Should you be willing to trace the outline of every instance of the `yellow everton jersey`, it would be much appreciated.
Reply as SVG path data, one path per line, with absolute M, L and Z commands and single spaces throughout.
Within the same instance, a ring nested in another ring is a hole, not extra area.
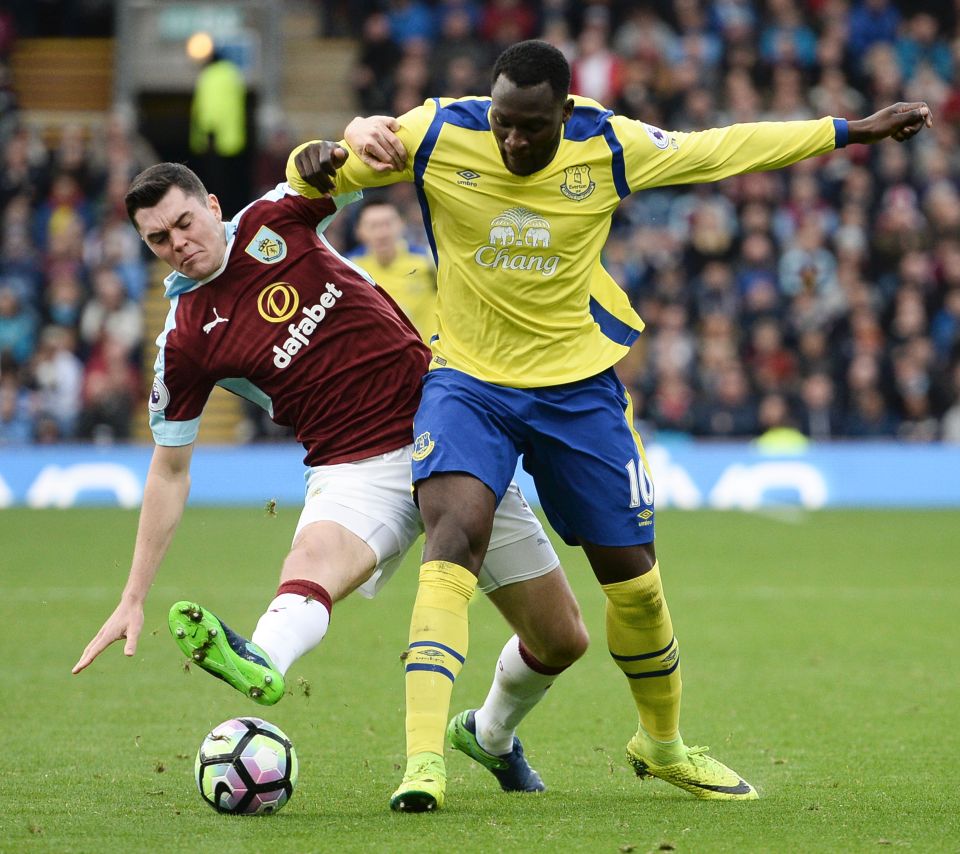
M 424 341 L 428 343 L 435 333 L 436 288 L 435 269 L 433 261 L 425 251 L 410 246 L 404 241 L 397 245 L 397 251 L 392 261 L 386 264 L 381 263 L 373 253 L 366 251 L 352 253 L 347 257 L 370 275 L 397 303 L 418 330 Z
M 805 122 L 744 124 L 692 133 L 667 132 L 612 113 L 591 100 L 577 97 L 556 155 L 544 169 L 528 176 L 515 176 L 504 167 L 489 121 L 490 98 L 434 99 L 400 117 L 400 136 L 409 155 L 403 172 L 376 173 L 353 154 L 338 172 L 336 193 L 404 181 L 416 183 L 428 237 L 437 265 L 437 335 L 433 341 L 433 366 L 447 366 L 492 383 L 523 388 L 568 383 L 596 374 L 618 362 L 644 327 L 624 293 L 599 263 L 615 208 L 626 194 L 657 186 L 713 181 L 746 172 L 777 168 L 834 149 L 840 128 L 831 118 Z M 318 195 L 299 177 L 292 157 L 288 164 L 288 182 L 305 195 Z

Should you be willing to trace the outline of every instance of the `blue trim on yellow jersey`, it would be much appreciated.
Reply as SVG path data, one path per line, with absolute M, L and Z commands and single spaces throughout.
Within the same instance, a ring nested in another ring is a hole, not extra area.
M 607 123 L 604 129 L 604 136 L 612 154 L 612 161 L 611 166 L 614 182 L 619 198 L 623 199 L 631 193 L 627 178 L 622 145 L 617 137 L 613 126 Z
M 564 126 L 564 138 L 576 142 L 582 142 L 603 134 L 608 120 L 613 114 L 613 110 L 603 110 L 588 106 L 575 106 L 569 119 Z
M 610 168 L 613 173 L 613 185 L 617 190 L 617 195 L 622 199 L 630 195 L 630 186 L 627 182 L 627 168 L 623 160 L 623 148 L 610 120 L 614 110 L 600 110 L 595 107 L 581 107 L 573 107 L 573 112 L 563 127 L 563 138 L 575 142 L 584 142 L 597 136 L 601 136 L 606 140 L 613 158 L 610 163 Z
M 619 198 L 623 199 L 631 193 L 626 177 L 626 170 L 623 153 L 623 148 L 609 119 L 614 115 L 613 110 L 603 110 L 588 106 L 576 106 L 564 127 L 564 138 L 574 142 L 582 142 L 602 135 L 610 148 L 612 155 L 611 167 L 614 182 Z
M 443 120 L 456 126 L 475 131 L 491 131 L 488 114 L 490 105 L 490 99 L 458 101 L 441 108 L 437 111 L 443 113 Z
M 439 98 L 433 98 L 436 105 L 436 113 L 415 155 L 413 169 L 415 185 L 427 239 L 433 255 L 435 265 L 439 268 L 439 259 L 434 235 L 432 227 L 432 220 L 424 188 L 424 174 L 437 142 L 444 120 L 443 109 L 440 104 Z
M 602 306 L 592 295 L 588 307 L 594 320 L 599 326 L 605 336 L 616 343 L 629 347 L 635 342 L 640 335 L 640 331 L 633 328 L 616 317 Z
M 435 115 L 415 155 L 413 167 L 414 179 L 425 230 L 435 265 L 439 268 L 439 258 L 432 227 L 432 220 L 424 188 L 424 175 L 444 124 L 449 123 L 469 130 L 480 131 L 490 131 L 490 126 L 488 117 L 489 99 L 483 100 L 458 101 L 445 106 L 441 105 L 439 98 L 433 98 L 436 108 Z
M 835 147 L 838 149 L 843 148 L 848 144 L 849 138 L 849 130 L 847 120 L 842 118 L 838 119 L 836 117 L 833 121 L 835 132 Z

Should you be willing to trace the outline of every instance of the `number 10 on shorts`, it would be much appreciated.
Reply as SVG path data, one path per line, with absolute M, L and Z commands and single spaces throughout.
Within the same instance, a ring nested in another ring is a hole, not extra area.
M 630 509 L 642 506 L 652 507 L 654 496 L 653 482 L 643 465 L 635 459 L 630 459 L 625 466 L 629 478 L 630 490 Z

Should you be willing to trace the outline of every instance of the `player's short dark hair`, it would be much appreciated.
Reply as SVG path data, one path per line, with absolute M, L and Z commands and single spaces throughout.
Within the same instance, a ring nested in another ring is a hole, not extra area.
M 129 217 L 136 226 L 135 213 L 141 209 L 155 207 L 172 187 L 177 187 L 189 196 L 195 196 L 206 203 L 208 192 L 197 174 L 183 164 L 164 162 L 147 168 L 134 177 L 125 196 L 125 205 Z
M 368 209 L 379 207 L 389 207 L 399 212 L 398 206 L 386 196 L 382 195 L 376 195 L 365 198 L 357 211 L 357 217 L 361 216 Z
M 570 67 L 564 55 L 557 48 L 542 40 L 526 40 L 512 45 L 504 50 L 497 59 L 492 72 L 492 83 L 496 83 L 497 79 L 502 75 L 519 87 L 535 86 L 545 82 L 549 84 L 557 100 L 565 100 L 569 92 L 571 77 Z

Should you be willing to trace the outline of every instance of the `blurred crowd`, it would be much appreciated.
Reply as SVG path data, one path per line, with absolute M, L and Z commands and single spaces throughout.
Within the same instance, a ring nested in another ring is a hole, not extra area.
M 603 260 L 649 326 L 618 371 L 630 390 L 644 437 L 750 438 L 779 431 L 813 439 L 864 438 L 960 442 L 960 94 L 955 67 L 960 60 L 960 2 L 869 0 L 683 0 L 584 2 L 569 0 L 391 0 L 318 3 L 325 32 L 356 37 L 359 47 L 352 77 L 359 113 L 400 114 L 432 95 L 488 94 L 491 62 L 506 45 L 527 37 L 543 37 L 565 52 L 573 68 L 573 90 L 629 116 L 672 131 L 694 130 L 745 121 L 805 119 L 828 115 L 858 118 L 900 100 L 926 100 L 936 123 L 909 143 L 857 146 L 780 171 L 744 176 L 717 184 L 642 192 L 625 200 L 615 218 Z M 142 247 L 122 208 L 128 179 L 155 157 L 128 117 L 116 116 L 95 134 L 66 126 L 51 140 L 21 127 L 3 70 L 4 26 L 0 18 L 0 442 L 127 437 L 132 418 L 142 418 L 142 299 L 148 276 Z M 410 245 L 425 243 L 414 188 L 402 184 L 380 195 L 400 210 Z M 356 251 L 355 212 L 334 223 L 330 239 L 343 251 Z M 290 139 L 282 137 L 259 161 L 267 167 L 258 187 L 274 182 Z
M 144 327 L 141 300 L 147 286 L 148 272 L 139 237 L 127 219 L 123 199 L 130 178 L 157 158 L 153 150 L 136 132 L 132 117 L 117 113 L 96 129 L 66 124 L 43 135 L 21 122 L 10 74 L 10 53 L 18 35 L 59 35 L 61 28 L 73 35 L 99 34 L 111 4 L 97 0 L 76 4 L 15 1 L 0 8 L 0 444 L 49 443 L 77 438 L 104 442 L 129 438 L 133 418 L 142 417 L 144 397 L 140 358 Z
M 131 124 L 118 114 L 96 135 L 78 126 L 63 126 L 50 146 L 24 127 L 14 126 L 3 142 L 0 188 L 0 442 L 50 442 L 78 438 L 106 441 L 129 438 L 132 419 L 142 416 L 143 384 L 140 368 L 144 325 L 141 301 L 147 285 L 148 269 L 137 233 L 127 219 L 123 200 L 129 179 L 156 158 L 148 146 L 133 133 Z

